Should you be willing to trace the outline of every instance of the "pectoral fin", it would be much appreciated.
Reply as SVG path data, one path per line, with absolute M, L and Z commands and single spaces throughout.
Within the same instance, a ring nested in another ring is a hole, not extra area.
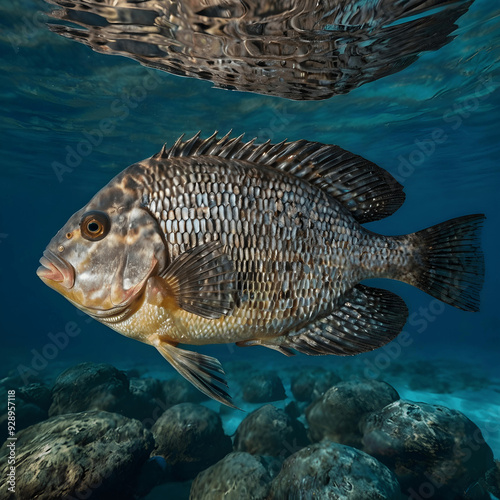
M 228 387 L 225 377 L 225 373 L 219 361 L 215 358 L 194 352 L 181 349 L 166 342 L 162 342 L 155 346 L 165 359 L 185 378 L 189 381 L 202 392 L 211 398 L 219 402 L 232 408 L 239 409 L 231 401 L 231 397 L 226 390 Z
M 162 277 L 171 290 L 180 308 L 208 319 L 217 319 L 224 315 L 230 315 L 235 306 L 236 290 L 236 275 L 232 261 L 224 251 L 220 242 L 214 241 L 193 248 L 183 253 L 167 268 Z

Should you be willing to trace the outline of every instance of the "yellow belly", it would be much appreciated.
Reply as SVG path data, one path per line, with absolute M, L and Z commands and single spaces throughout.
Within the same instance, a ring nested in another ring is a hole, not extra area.
M 274 338 L 293 328 L 297 322 L 293 317 L 279 318 L 279 311 L 265 310 L 255 311 L 248 302 L 244 307 L 237 307 L 230 316 L 223 316 L 218 319 L 206 319 L 178 308 L 174 310 L 144 302 L 135 313 L 125 320 L 117 324 L 107 324 L 113 329 L 126 336 L 152 345 L 157 339 L 173 343 L 179 343 L 196 345 L 230 343 L 249 340 Z

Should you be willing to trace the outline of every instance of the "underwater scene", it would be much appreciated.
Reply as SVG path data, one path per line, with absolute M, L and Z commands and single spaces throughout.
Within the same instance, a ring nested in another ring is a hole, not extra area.
M 1 179 L 0 240 L 2 288 L 0 391 L 1 400 L 0 499 L 251 500 L 500 499 L 500 312 L 498 307 L 500 188 L 500 6 L 496 0 L 18 0 L 0 3 Z

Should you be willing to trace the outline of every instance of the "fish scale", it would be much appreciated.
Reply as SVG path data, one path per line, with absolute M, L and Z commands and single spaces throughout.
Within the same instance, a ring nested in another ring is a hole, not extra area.
M 168 333 L 169 340 L 186 342 L 187 336 L 192 343 L 223 342 L 230 332 L 233 341 L 245 341 L 257 335 L 261 338 L 276 337 L 302 323 L 304 317 L 311 319 L 331 309 L 346 290 L 368 275 L 372 263 L 366 260 L 364 273 L 353 255 L 345 251 L 344 241 L 348 247 L 352 237 L 370 247 L 380 243 L 381 237 L 374 238 L 358 223 L 354 229 L 346 231 L 346 226 L 352 223 L 346 210 L 335 200 L 322 193 L 318 193 L 297 177 L 287 176 L 283 179 L 276 179 L 277 173 L 269 169 L 256 170 L 251 164 L 236 160 L 229 165 L 217 158 L 179 158 L 174 169 L 169 161 L 159 160 L 137 165 L 136 172 L 126 174 L 137 176 L 137 181 L 147 188 L 154 185 L 155 191 L 145 191 L 142 198 L 158 220 L 162 218 L 157 208 L 168 203 L 167 199 L 160 200 L 161 193 L 167 193 L 177 201 L 172 230 L 178 236 L 167 245 L 171 262 L 185 251 L 192 242 L 187 236 L 194 236 L 195 245 L 220 240 L 233 260 L 242 297 L 241 308 L 229 317 L 207 337 L 204 318 L 185 314 L 186 329 L 179 335 Z M 245 210 L 244 219 L 250 223 L 246 230 L 236 233 L 237 225 L 229 226 L 232 219 L 240 219 L 240 211 Z M 291 301 L 282 299 L 284 284 L 294 282 L 294 297 Z M 188 180 L 196 191 L 187 200 L 183 183 Z M 200 227 L 204 218 L 209 224 L 205 231 Z M 251 250 L 250 264 L 243 248 Z M 242 239 L 241 244 L 235 245 L 235 233 Z M 297 239 L 296 227 L 302 228 L 302 235 Z M 238 181 L 237 193 L 233 188 L 235 177 Z M 336 275 L 343 276 L 343 281 L 334 280 Z M 326 285 L 312 287 L 313 281 Z M 186 217 L 192 224 L 184 224 Z M 271 320 L 278 316 L 278 323 Z M 264 190 L 258 184 L 268 187 Z M 199 232 L 192 231 L 199 226 Z
M 454 306 L 469 311 L 477 310 L 485 268 L 478 235 L 484 215 L 463 216 L 405 236 L 385 236 L 369 231 L 361 225 L 393 214 L 405 200 L 402 187 L 389 173 L 361 157 L 335 146 L 306 141 L 256 144 L 227 136 L 201 139 L 199 133 L 185 142 L 182 137 L 170 148 L 125 169 L 96 194 L 84 208 L 74 214 L 50 242 L 40 262 L 39 277 L 84 311 L 123 335 L 153 345 L 178 372 L 209 396 L 232 407 L 223 370 L 217 359 L 180 348 L 179 344 L 235 343 L 240 346 L 261 345 L 291 356 L 297 351 L 309 355 L 352 355 L 382 347 L 398 335 L 405 323 L 409 311 L 401 298 L 391 292 L 358 283 L 367 278 L 390 278 L 407 282 Z

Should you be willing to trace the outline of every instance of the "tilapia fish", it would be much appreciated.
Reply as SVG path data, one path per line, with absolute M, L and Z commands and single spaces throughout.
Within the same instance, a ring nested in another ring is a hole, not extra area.
M 361 224 L 383 218 L 395 212 L 404 202 L 403 188 L 390 174 L 374 164 L 339 147 L 306 141 L 256 144 L 238 138 L 212 136 L 204 140 L 198 134 L 185 142 L 182 137 L 170 148 L 123 170 L 93 197 L 87 205 L 74 214 L 50 242 L 39 262 L 38 276 L 82 311 L 124 335 L 154 346 L 177 371 L 207 395 L 232 407 L 223 369 L 217 359 L 177 347 L 181 344 L 235 343 L 240 346 L 262 345 L 292 356 L 296 351 L 310 355 L 353 355 L 381 347 L 396 337 L 403 327 L 409 314 L 403 299 L 391 292 L 359 283 L 369 278 L 389 278 L 412 284 L 447 303 L 467 311 L 477 311 L 484 272 L 479 233 L 484 215 L 466 215 L 405 236 L 384 236 L 365 229 Z

